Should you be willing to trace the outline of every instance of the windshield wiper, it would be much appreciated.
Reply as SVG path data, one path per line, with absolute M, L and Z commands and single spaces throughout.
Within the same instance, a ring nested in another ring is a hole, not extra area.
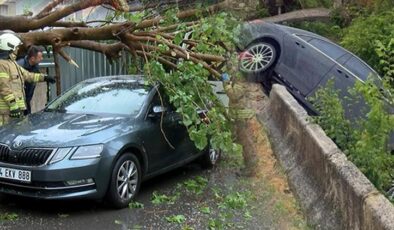
M 47 108 L 43 111 L 46 112 L 55 112 L 64 113 L 67 111 L 65 109 L 55 108 Z

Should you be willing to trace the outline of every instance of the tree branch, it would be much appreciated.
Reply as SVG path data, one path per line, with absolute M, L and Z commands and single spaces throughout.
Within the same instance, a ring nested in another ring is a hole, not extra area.
M 49 24 L 49 26 L 54 27 L 67 27 L 65 28 L 74 27 L 87 27 L 87 24 L 84 22 L 73 22 L 69 21 L 71 22 L 65 21 L 59 21 Z
M 69 64 L 73 65 L 78 68 L 79 68 L 79 65 L 66 53 L 63 49 L 59 49 L 58 54 L 64 58 Z
M 107 44 L 91 41 L 72 41 L 65 44 L 71 47 L 80 48 L 89 50 L 102 53 L 111 61 L 114 59 L 119 58 L 121 55 L 121 51 L 124 50 L 129 50 L 129 48 L 124 44 L 120 42 L 115 43 L 111 44 Z
M 34 18 L 39 19 L 48 15 L 55 7 L 64 2 L 64 0 L 53 0 L 52 2 L 48 3 L 46 7 L 43 7 L 45 8 L 34 17 Z
M 194 17 L 200 14 L 203 15 L 211 14 L 216 12 L 222 9 L 225 9 L 228 5 L 228 0 L 209 6 L 202 10 L 198 9 L 195 9 L 183 11 L 177 13 L 177 17 L 180 19 L 184 19 Z M 160 24 L 160 21 L 164 19 L 162 16 L 160 16 L 153 19 L 147 20 L 145 20 L 139 23 L 136 27 L 136 29 L 142 29 L 154 26 Z
M 51 12 L 44 16 L 44 12 L 39 19 L 21 16 L 16 17 L 14 16 L 0 16 L 0 30 L 10 29 L 16 32 L 25 32 L 42 28 L 57 22 L 63 18 L 68 16 L 74 13 L 87 8 L 104 4 L 109 4 L 113 6 L 116 10 L 124 11 L 129 9 L 126 0 L 83 0 L 67 6 L 61 9 L 58 9 Z
M 331 11 L 329 9 L 321 8 L 316 8 L 312 9 L 308 9 L 295 11 L 274 16 L 265 18 L 263 18 L 263 21 L 278 23 L 283 22 L 289 22 L 306 21 L 325 20 L 329 20 Z

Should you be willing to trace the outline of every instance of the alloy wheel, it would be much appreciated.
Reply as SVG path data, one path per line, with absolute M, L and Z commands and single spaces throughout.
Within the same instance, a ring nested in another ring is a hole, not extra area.
M 270 66 L 271 66 L 275 58 L 275 50 L 270 44 L 264 43 L 257 43 L 248 48 L 247 50 L 240 54 L 241 70 L 245 72 L 254 73 L 262 71 L 266 69 Z
M 219 151 L 212 148 L 210 148 L 209 151 L 209 157 L 212 165 L 215 165 L 217 160 L 219 159 L 220 155 L 220 153 L 218 152 Z
M 118 171 L 117 176 L 117 188 L 118 194 L 120 198 L 125 200 L 130 199 L 135 195 L 138 183 L 138 178 L 139 180 L 137 167 L 133 161 L 129 160 L 126 160 L 121 166 Z

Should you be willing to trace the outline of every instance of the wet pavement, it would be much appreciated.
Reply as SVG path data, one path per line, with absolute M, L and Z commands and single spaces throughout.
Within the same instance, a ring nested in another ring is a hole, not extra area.
M 240 166 L 235 159 L 225 158 L 218 167 L 212 170 L 203 170 L 196 162 L 143 183 L 139 194 L 136 199 L 137 203 L 132 204 L 130 208 L 119 210 L 114 210 L 99 202 L 82 200 L 66 201 L 49 201 L 35 200 L 12 196 L 0 195 L 0 229 L 82 229 L 87 230 L 110 229 L 224 229 L 302 229 L 306 227 L 301 214 L 297 211 L 296 215 L 286 211 L 287 206 L 277 202 L 275 188 L 269 185 L 265 186 L 263 181 L 241 176 Z

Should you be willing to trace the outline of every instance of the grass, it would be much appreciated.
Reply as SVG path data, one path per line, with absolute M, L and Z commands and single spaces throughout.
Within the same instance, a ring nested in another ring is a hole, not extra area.
M 8 212 L 0 214 L 0 222 L 7 221 L 14 221 L 18 219 L 18 214 L 14 213 L 9 213 Z

